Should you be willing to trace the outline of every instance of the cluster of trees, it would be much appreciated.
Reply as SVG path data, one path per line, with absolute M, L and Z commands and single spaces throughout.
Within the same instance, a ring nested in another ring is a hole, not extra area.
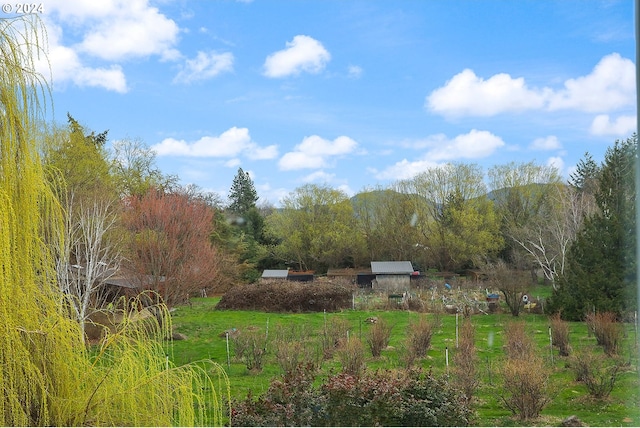
M 143 323 L 123 322 L 121 328 L 103 341 L 96 352 L 89 352 L 79 320 L 85 312 L 84 301 L 92 299 L 82 278 L 98 279 L 105 274 L 104 264 L 122 249 L 117 245 L 115 205 L 107 196 L 111 185 L 110 166 L 101 155 L 107 134 L 86 134 L 70 116 L 68 129 L 45 132 L 44 118 L 47 89 L 46 84 L 35 71 L 34 62 L 42 47 L 37 44 L 45 31 L 33 15 L 0 20 L 0 210 L 0 330 L 0 383 L 3 393 L 0 397 L 0 423 L 5 426 L 65 426 L 108 425 L 113 426 L 222 424 L 223 404 L 218 393 L 222 378 L 214 384 L 213 377 L 222 369 L 213 362 L 203 365 L 175 367 L 167 359 L 164 339 L 170 332 L 170 323 L 158 324 L 149 319 Z M 156 308 L 169 319 L 166 306 Z
M 140 289 L 153 289 L 170 305 L 180 304 L 197 293 L 223 292 L 238 283 L 254 282 L 265 268 L 288 268 L 323 272 L 332 267 L 363 267 L 373 260 L 410 260 L 419 269 L 458 272 L 468 269 L 491 269 L 499 264 L 518 272 L 541 273 L 555 290 L 550 307 L 571 319 L 581 318 L 586 311 L 605 310 L 622 314 L 633 307 L 632 283 L 635 279 L 635 198 L 634 175 L 636 136 L 614 143 L 599 166 L 587 152 L 568 182 L 564 182 L 554 168 L 532 162 L 497 165 L 485 172 L 478 164 L 452 163 L 428 169 L 410 179 L 399 181 L 386 188 L 367 189 L 352 197 L 327 185 L 305 184 L 284 197 L 281 208 L 258 204 L 259 198 L 250 175 L 239 167 L 224 205 L 221 197 L 193 186 L 179 187 L 177 177 L 165 175 L 155 167 L 155 154 L 139 140 L 116 141 L 111 151 L 106 150 L 107 132 L 89 132 L 69 114 L 67 126 L 50 130 L 42 148 L 44 168 L 53 181 L 65 213 L 65 237 L 57 243 L 57 275 L 61 290 L 72 296 L 74 312 L 79 321 L 88 318 L 89 308 L 106 303 L 100 285 L 116 274 L 134 278 Z

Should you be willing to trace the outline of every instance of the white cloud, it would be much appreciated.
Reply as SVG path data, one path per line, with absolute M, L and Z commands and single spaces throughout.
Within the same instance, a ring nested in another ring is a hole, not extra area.
M 197 157 L 223 157 L 234 158 L 242 154 L 253 159 L 269 159 L 277 156 L 277 151 L 275 146 L 270 146 L 266 148 L 262 148 L 252 141 L 247 128 L 241 128 L 233 127 L 218 136 L 205 136 L 194 142 L 190 143 L 184 140 L 179 140 L 172 138 L 167 138 L 155 145 L 151 147 L 159 156 L 167 156 L 172 155 L 176 156 Z
M 541 108 L 544 104 L 546 89 L 542 91 L 528 88 L 523 78 L 513 78 L 509 75 L 503 73 L 495 75 L 486 80 L 479 77 L 469 68 L 451 78 L 444 86 L 433 91 L 427 98 L 426 107 L 433 112 L 449 116 L 491 116 L 506 112 L 519 112 L 530 109 Z
M 234 56 L 230 53 L 225 53 L 205 52 L 199 51 L 194 59 L 187 59 L 179 72 L 174 79 L 174 83 L 189 83 L 209 79 L 216 76 L 221 73 L 233 71 Z
M 296 35 L 292 41 L 286 43 L 287 48 L 269 55 L 266 59 L 264 65 L 264 74 L 268 77 L 275 78 L 298 74 L 303 71 L 311 73 L 317 73 L 322 71 L 331 57 L 329 53 L 320 42 L 306 35 Z
M 620 116 L 612 122 L 609 115 L 602 114 L 595 117 L 590 128 L 590 132 L 595 135 L 629 136 L 633 131 L 637 132 L 637 120 L 636 116 Z
M 447 138 L 444 134 L 437 134 L 409 144 L 404 143 L 405 146 L 410 145 L 414 148 L 427 149 L 422 155 L 418 156 L 416 160 L 412 161 L 405 159 L 381 171 L 372 170 L 377 179 L 405 179 L 410 178 L 427 169 L 438 165 L 443 162 L 452 161 L 459 159 L 475 159 L 487 157 L 506 145 L 504 141 L 499 137 L 487 131 L 480 131 L 473 129 L 469 133 L 459 135 L 452 139 Z
M 614 53 L 602 58 L 588 75 L 566 80 L 562 89 L 555 91 L 549 88 L 530 88 L 522 77 L 516 79 L 505 73 L 496 74 L 486 80 L 476 75 L 471 69 L 466 69 L 427 96 L 424 106 L 431 112 L 451 117 L 472 116 L 492 116 L 503 113 L 517 113 L 529 110 L 544 110 L 551 111 L 566 109 L 589 112 L 604 112 L 631 106 L 635 101 L 635 67 L 632 61 Z
M 224 166 L 232 168 L 241 165 L 241 160 L 238 158 L 234 158 L 229 160 L 224 164 Z
M 618 53 L 613 53 L 602 58 L 589 75 L 567 80 L 564 84 L 564 89 L 552 95 L 549 104 L 549 110 L 568 109 L 590 112 L 605 112 L 629 106 L 635 102 L 635 67 L 632 61 L 621 57 Z
M 305 182 L 320 182 L 327 183 L 331 182 L 335 178 L 335 174 L 330 174 L 325 172 L 325 171 L 320 170 L 312 173 L 304 177 L 303 180 Z
M 384 180 L 397 180 L 408 179 L 413 177 L 421 172 L 433 167 L 438 166 L 439 163 L 428 160 L 409 161 L 406 159 L 401 160 L 403 161 L 398 162 L 382 171 L 372 170 L 376 178 Z
M 560 173 L 563 171 L 564 167 L 564 162 L 562 158 L 560 157 L 550 157 L 547 161 L 547 165 L 553 167 L 555 167 Z
M 554 150 L 561 149 L 562 146 L 556 136 L 548 136 L 543 138 L 537 138 L 531 143 L 530 148 L 534 150 Z
M 350 65 L 348 68 L 348 73 L 349 77 L 358 79 L 359 78 L 360 78 L 363 72 L 363 70 L 360 66 Z
M 106 68 L 102 67 L 91 67 L 83 64 L 76 51 L 68 47 L 63 46 L 60 42 L 62 31 L 60 27 L 51 23 L 47 23 L 48 54 L 46 59 L 42 58 L 36 62 L 36 69 L 52 81 L 54 89 L 58 89 L 69 82 L 80 87 L 101 87 L 105 89 L 125 94 L 128 90 L 125 76 L 120 65 L 113 64 Z
M 329 161 L 333 157 L 349 154 L 357 148 L 358 143 L 349 137 L 341 136 L 332 141 L 324 139 L 316 135 L 305 137 L 303 141 L 294 148 L 294 151 L 286 153 L 279 161 L 279 166 L 281 170 L 310 169 L 315 169 L 329 167 Z
M 467 134 L 462 134 L 457 136 L 451 140 L 448 140 L 441 134 L 435 137 L 432 144 L 432 148 L 426 153 L 426 158 L 437 161 L 460 159 L 474 159 L 487 157 L 505 144 L 502 139 L 487 131 L 480 131 L 473 129 Z

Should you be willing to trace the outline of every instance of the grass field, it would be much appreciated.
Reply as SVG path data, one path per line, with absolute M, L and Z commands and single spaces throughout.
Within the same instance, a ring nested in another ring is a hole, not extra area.
M 256 396 L 266 391 L 272 378 L 282 373 L 272 349 L 273 340 L 268 340 L 263 371 L 250 372 L 243 362 L 234 358 L 232 342 L 228 354 L 225 331 L 257 331 L 263 333 L 265 338 L 272 339 L 285 329 L 300 329 L 309 338 L 320 337 L 326 325 L 340 320 L 350 325 L 349 335 L 360 338 L 365 342 L 370 326 L 366 319 L 375 316 L 393 326 L 389 345 L 378 358 L 373 358 L 367 349 L 367 367 L 372 369 L 402 367 L 401 351 L 409 323 L 419 317 L 418 313 L 401 310 L 347 310 L 335 313 L 282 314 L 247 311 L 220 311 L 215 309 L 219 298 L 199 298 L 191 300 L 191 305 L 177 308 L 172 312 L 174 332 L 185 334 L 186 340 L 173 341 L 172 360 L 178 365 L 209 358 L 225 367 L 231 383 L 231 393 L 234 398 L 244 398 L 250 390 Z M 558 356 L 557 349 L 551 350 L 549 340 L 549 321 L 546 316 L 525 313 L 518 318 L 526 323 L 527 332 L 534 340 L 539 354 L 551 370 L 552 400 L 544 409 L 540 418 L 534 421 L 526 421 L 524 425 L 558 426 L 564 418 L 575 414 L 587 426 L 640 426 L 640 386 L 638 370 L 637 333 L 633 324 L 625 325 L 625 337 L 621 356 L 628 363 L 617 380 L 612 394 L 605 400 L 591 399 L 584 385 L 575 381 L 573 371 L 567 367 L 567 358 Z M 476 332 L 475 336 L 481 382 L 473 402 L 476 417 L 473 424 L 477 426 L 507 426 L 522 425 L 501 403 L 499 368 L 505 357 L 503 348 L 504 326 L 515 318 L 505 313 L 472 315 L 472 319 Z M 447 373 L 446 356 L 456 352 L 456 315 L 441 315 L 441 325 L 434 333 L 428 356 L 419 363 L 424 368 L 432 368 L 435 373 Z M 570 323 L 570 343 L 574 350 L 595 346 L 596 342 L 584 323 Z M 323 362 L 322 373 L 341 371 L 339 361 L 335 358 Z

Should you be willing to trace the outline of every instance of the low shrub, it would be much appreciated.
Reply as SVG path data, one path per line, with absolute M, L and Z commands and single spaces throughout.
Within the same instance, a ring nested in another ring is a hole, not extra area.
M 582 382 L 586 387 L 591 396 L 598 399 L 604 399 L 608 397 L 613 389 L 619 374 L 623 366 L 622 362 L 616 359 L 612 360 L 605 358 L 592 350 L 584 350 L 574 355 L 570 362 L 570 366 L 574 372 L 576 381 Z
M 320 367 L 321 363 L 321 356 L 318 344 L 311 340 L 311 332 L 303 326 L 291 326 L 288 328 L 277 328 L 275 334 L 275 338 L 271 346 L 275 354 L 276 360 L 285 375 L 294 371 L 301 365 L 311 367 Z
M 313 372 L 301 366 L 296 372 L 282 378 L 274 380 L 266 393 L 258 398 L 249 397 L 245 400 L 232 404 L 231 425 L 240 426 L 469 426 L 472 413 L 459 391 L 451 386 L 443 376 L 439 378 L 421 370 L 364 372 L 357 376 L 344 372 L 330 376 L 316 389 L 313 385 Z
M 586 322 L 589 329 L 594 335 L 598 345 L 602 346 L 605 353 L 610 356 L 618 355 L 619 353 L 623 338 L 623 329 L 621 324 L 617 322 L 615 314 L 610 312 L 603 312 L 599 313 L 591 313 L 586 316 Z
M 503 388 L 500 396 L 506 407 L 516 416 L 522 420 L 527 420 L 537 418 L 544 407 L 550 402 L 549 373 L 540 358 L 530 355 L 528 359 L 507 359 L 501 369 L 501 373 L 503 381 Z
M 335 317 L 330 317 L 328 320 L 325 316 L 325 321 L 323 329 L 322 340 L 323 356 L 326 360 L 332 358 L 336 350 L 343 339 L 347 337 L 351 328 L 349 321 L 343 318 Z
M 372 324 L 367 335 L 367 343 L 371 352 L 373 357 L 379 357 L 382 351 L 388 346 L 390 339 L 393 326 L 388 324 L 380 317 L 376 322 Z
M 342 366 L 342 372 L 354 375 L 359 375 L 364 369 L 366 365 L 365 363 L 364 346 L 361 340 L 356 337 L 352 337 L 350 338 L 345 338 L 341 339 L 336 352 L 339 360 Z
M 243 360 L 248 371 L 257 372 L 262 371 L 264 358 L 267 350 L 267 341 L 265 333 L 255 330 L 248 329 L 248 330 L 239 334 L 233 338 L 233 346 L 235 358 Z
M 453 369 L 454 383 L 464 394 L 466 401 L 470 402 L 480 383 L 477 368 L 478 359 L 475 344 L 475 328 L 470 319 L 466 318 L 460 328 L 459 345 L 453 356 Z
M 509 360 L 527 360 L 533 357 L 534 353 L 534 346 L 531 338 L 526 331 L 524 322 L 520 321 L 518 322 L 511 322 L 506 325 L 505 330 L 505 351 Z
M 559 356 L 569 356 L 570 352 L 569 337 L 569 323 L 562 319 L 560 313 L 556 313 L 556 314 L 550 317 L 550 322 L 552 341 L 553 346 L 556 346 L 559 350 Z
M 266 312 L 319 312 L 326 311 L 331 312 L 350 308 L 352 304 L 352 295 L 353 289 L 343 284 L 324 283 L 302 283 L 284 280 L 265 283 L 237 285 L 223 295 L 216 307 L 221 310 L 256 310 Z
M 411 321 L 408 326 L 407 345 L 408 352 L 412 354 L 414 358 L 422 358 L 426 357 L 428 351 L 431 346 L 431 341 L 434 331 L 437 327 L 436 323 L 441 322 L 441 320 L 438 316 L 431 321 L 428 320 L 426 315 L 420 315 L 417 321 Z
M 295 369 L 290 371 L 283 376 L 272 381 L 266 393 L 260 397 L 254 398 L 251 393 L 242 401 L 233 401 L 231 413 L 231 426 L 313 426 L 319 418 L 320 393 L 313 385 L 317 371 L 313 365 L 300 364 Z

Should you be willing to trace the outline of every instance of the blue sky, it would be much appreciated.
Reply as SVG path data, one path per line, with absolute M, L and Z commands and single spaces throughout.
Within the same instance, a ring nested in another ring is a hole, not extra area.
M 137 137 L 157 152 L 157 165 L 165 172 L 179 176 L 183 184 L 192 183 L 226 197 L 238 167 L 250 172 L 262 201 L 273 203 L 305 183 L 327 184 L 351 195 L 367 187 L 384 186 L 445 162 L 478 163 L 485 168 L 513 161 L 555 165 L 566 177 L 587 150 L 598 162 L 614 140 L 628 138 L 636 129 L 634 13 L 632 0 L 616 1 L 369 0 L 365 1 L 307 0 L 160 0 L 46 0 L 41 15 L 47 28 L 49 61 L 56 121 L 64 123 L 68 111 L 82 124 L 97 132 L 109 129 L 110 141 Z

